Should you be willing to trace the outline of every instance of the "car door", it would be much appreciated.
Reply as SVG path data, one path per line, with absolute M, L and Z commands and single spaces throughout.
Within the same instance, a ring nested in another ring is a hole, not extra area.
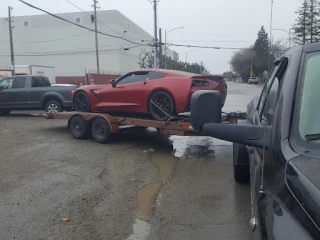
M 262 225 L 266 225 L 266 221 L 264 211 L 266 207 L 268 195 L 273 194 L 273 191 L 265 191 L 264 184 L 267 173 L 272 179 L 274 173 L 272 169 L 278 170 L 278 166 L 273 159 L 278 157 L 271 149 L 259 148 L 254 148 L 249 151 L 250 155 L 251 187 L 253 195 L 253 215 L 257 218 L 259 218 L 259 222 L 262 222 Z M 288 63 L 288 59 L 286 58 L 281 61 L 277 62 L 263 90 L 255 117 L 255 124 L 270 127 L 272 126 L 274 118 L 275 108 L 279 99 L 279 94 L 281 90 L 282 80 L 287 68 Z M 269 139 L 265 139 L 266 143 L 270 143 L 274 140 L 272 137 Z
M 15 109 L 24 109 L 28 107 L 29 103 L 29 89 L 27 85 L 27 78 L 24 76 L 18 76 L 20 77 L 8 78 L 4 79 L 0 81 L 0 86 L 2 90 L 0 92 L 0 108 Z
M 94 93 L 104 102 L 98 106 L 97 105 L 97 109 L 107 111 L 132 112 L 140 112 L 142 104 L 143 93 L 148 73 L 148 71 L 139 71 L 135 72 L 132 72 L 125 75 L 116 80 L 116 86 L 112 87 L 112 85 L 107 85 L 104 89 L 100 89 Z

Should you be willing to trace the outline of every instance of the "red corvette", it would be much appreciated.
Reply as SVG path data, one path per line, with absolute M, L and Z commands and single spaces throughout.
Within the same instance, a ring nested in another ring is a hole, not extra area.
M 155 69 L 148 70 L 144 69 L 128 73 L 115 80 L 110 81 L 109 85 L 89 85 L 78 88 L 73 95 L 73 104 L 76 111 L 84 112 L 137 113 L 148 114 L 157 120 L 166 120 L 171 116 L 180 113 L 189 111 L 191 95 L 198 90 L 218 90 L 222 95 L 224 104 L 227 93 L 227 85 L 221 76 L 207 76 L 173 70 Z

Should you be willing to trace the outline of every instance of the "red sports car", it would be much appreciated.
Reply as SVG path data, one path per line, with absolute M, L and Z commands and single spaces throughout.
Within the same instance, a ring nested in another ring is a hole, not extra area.
M 137 113 L 148 114 L 157 120 L 166 120 L 170 117 L 180 113 L 189 111 L 191 95 L 198 90 L 217 90 L 223 95 L 223 105 L 227 94 L 227 85 L 221 76 L 208 76 L 173 70 L 155 69 L 148 70 L 144 69 L 128 73 L 115 80 L 111 80 L 109 85 L 89 85 L 78 88 L 73 95 L 73 103 L 75 111 L 84 112 L 124 113 Z

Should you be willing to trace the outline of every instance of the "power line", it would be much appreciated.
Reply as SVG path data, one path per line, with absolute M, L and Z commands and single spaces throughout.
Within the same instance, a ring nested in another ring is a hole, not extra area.
M 26 57 L 32 57 L 49 56 L 53 56 L 70 55 L 75 55 L 80 54 L 93 53 L 96 51 L 94 50 L 89 50 L 91 51 L 87 51 L 69 52 L 56 52 L 58 53 L 51 52 L 53 53 L 47 52 L 31 54 L 15 54 L 15 56 Z M 141 47 L 139 46 L 136 46 L 127 48 L 122 48 L 104 49 L 98 51 L 102 52 L 106 52 L 118 50 L 125 50 L 123 49 L 129 50 L 131 49 Z M 7 57 L 11 55 L 9 55 L 0 55 L 0 57 Z
M 83 34 L 85 34 L 89 32 L 90 32 L 92 31 L 88 31 L 83 33 L 78 34 L 63 38 L 57 39 L 48 40 L 38 41 L 16 41 L 16 42 L 31 43 L 41 43 L 52 42 L 64 40 L 69 39 L 74 37 L 79 36 Z
M 75 4 L 68 0 L 66 0 L 66 1 L 81 11 L 85 13 L 89 16 L 91 17 L 91 14 L 90 14 L 79 7 Z M 98 22 L 105 26 L 109 29 L 114 32 L 120 36 L 121 36 L 120 34 L 113 29 L 111 28 L 110 27 L 99 20 L 96 21 Z
M 77 26 L 84 29 L 94 32 L 95 32 L 95 30 L 84 26 L 73 22 L 61 17 L 51 13 L 47 11 L 33 5 L 22 0 L 17 0 L 32 8 L 36 9 L 45 13 L 53 17 L 57 18 L 61 20 Z M 143 44 L 132 41 L 120 36 L 116 36 L 99 31 L 96 32 L 99 33 L 99 34 L 115 38 L 124 40 L 125 41 L 138 45 L 145 46 L 149 46 L 149 44 Z
M 82 9 L 78 6 L 72 2 L 68 0 L 65 0 L 69 3 L 81 11 L 85 13 L 89 16 L 91 17 L 91 14 Z M 99 20 L 96 21 L 100 23 L 112 31 L 120 36 L 122 35 L 110 27 L 106 24 Z M 151 40 L 147 40 L 135 38 L 126 36 L 126 38 L 130 38 L 136 40 L 145 41 L 149 41 L 153 42 Z
M 182 47 L 195 48 L 212 49 L 218 49 L 216 50 L 222 49 L 231 50 L 246 49 L 250 49 L 248 48 L 231 47 L 223 47 L 209 46 L 205 46 L 193 45 L 189 45 L 177 44 L 172 43 L 168 44 L 171 46 Z

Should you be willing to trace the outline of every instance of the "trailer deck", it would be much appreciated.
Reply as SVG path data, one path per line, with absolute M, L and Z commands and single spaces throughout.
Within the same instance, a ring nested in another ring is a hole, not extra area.
M 64 119 L 68 120 L 68 127 L 72 135 L 77 139 L 87 138 L 91 130 L 93 138 L 100 143 L 105 143 L 109 141 L 113 133 L 118 133 L 122 126 L 150 127 L 157 128 L 160 134 L 167 135 L 190 136 L 204 136 L 204 134 L 193 129 L 188 117 L 179 116 L 168 121 L 160 121 L 141 118 L 135 118 L 122 116 L 118 116 L 102 113 L 71 112 L 70 112 L 62 112 L 58 113 L 46 113 L 46 119 Z M 222 123 L 227 124 L 232 124 L 239 119 L 246 118 L 244 113 L 231 113 L 221 119 L 223 119 Z

